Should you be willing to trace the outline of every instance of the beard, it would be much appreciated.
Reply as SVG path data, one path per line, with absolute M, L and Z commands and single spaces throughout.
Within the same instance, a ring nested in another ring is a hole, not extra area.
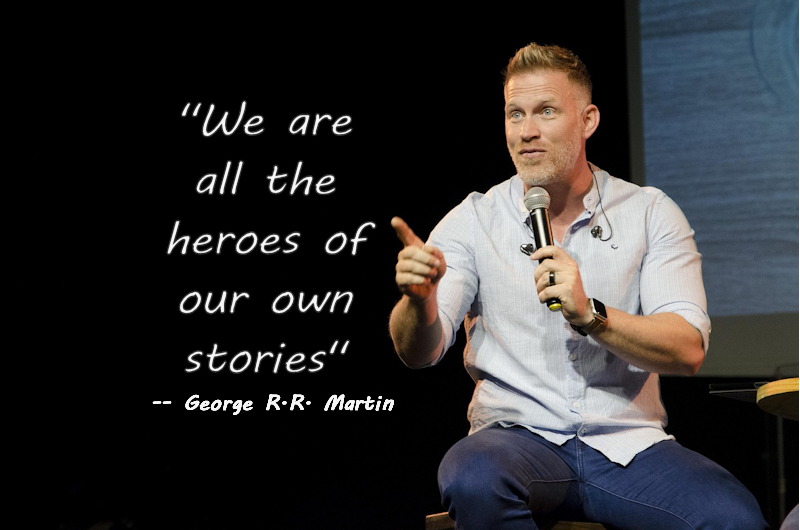
M 577 130 L 570 140 L 553 149 L 548 149 L 544 157 L 533 159 L 523 158 L 518 151 L 520 146 L 509 147 L 510 154 L 519 176 L 529 187 L 542 186 L 566 181 L 569 175 L 577 162 L 582 146 L 582 136 Z

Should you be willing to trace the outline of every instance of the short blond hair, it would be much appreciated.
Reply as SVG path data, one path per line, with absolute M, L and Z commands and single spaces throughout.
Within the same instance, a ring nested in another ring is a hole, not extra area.
M 588 103 L 592 102 L 592 82 L 588 70 L 583 62 L 570 50 L 554 45 L 542 45 L 531 43 L 517 51 L 511 59 L 503 73 L 504 88 L 511 78 L 519 74 L 530 73 L 541 70 L 554 70 L 566 73 L 569 80 L 583 89 L 588 97 Z

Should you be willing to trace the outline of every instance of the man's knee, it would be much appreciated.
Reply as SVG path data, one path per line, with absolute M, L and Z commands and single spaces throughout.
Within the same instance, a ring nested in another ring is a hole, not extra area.
M 475 497 L 485 497 L 487 493 L 497 489 L 498 483 L 502 482 L 502 458 L 497 452 L 484 450 L 477 444 L 473 444 L 469 437 L 457 443 L 447 452 L 439 466 L 438 475 L 439 488 L 443 497 L 455 497 L 461 499 Z
M 676 442 L 662 442 L 653 448 L 661 454 L 653 452 L 663 461 L 667 462 L 665 479 L 660 481 L 660 491 L 672 492 L 671 498 L 668 504 L 674 513 L 683 513 L 686 520 L 697 528 L 714 527 L 751 529 L 756 530 L 768 528 L 757 501 L 750 491 L 726 469 L 704 456 L 682 447 Z
M 479 432 L 458 442 L 447 452 L 440 465 L 438 475 L 442 504 L 461 527 L 474 528 L 493 528 L 502 523 L 512 521 L 525 527 L 533 524 L 527 505 L 527 491 L 514 472 L 511 455 L 506 446 L 493 440 L 493 434 L 477 436 Z
M 511 428 L 490 428 L 478 432 L 459 441 L 445 455 L 439 467 L 439 485 L 443 500 L 456 499 L 468 501 L 475 498 L 502 497 L 506 502 L 510 499 L 526 500 L 532 492 L 530 485 L 540 483 L 555 483 L 571 479 L 570 469 L 550 448 L 535 435 L 527 431 Z M 564 496 L 560 488 L 556 488 L 560 499 Z
M 719 525 L 721 521 L 733 523 L 733 526 L 722 526 L 726 528 L 733 528 L 752 529 L 756 530 L 769 528 L 764 518 L 759 505 L 753 494 L 737 481 L 729 484 L 721 484 L 716 495 L 712 494 L 707 496 L 701 508 L 709 525 Z

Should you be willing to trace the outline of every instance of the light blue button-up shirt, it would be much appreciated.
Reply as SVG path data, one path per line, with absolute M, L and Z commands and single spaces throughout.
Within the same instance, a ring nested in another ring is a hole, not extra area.
M 472 193 L 433 229 L 428 242 L 443 251 L 448 268 L 438 287 L 438 303 L 445 341 L 439 360 L 452 345 L 463 320 L 467 337 L 463 363 L 476 384 L 468 412 L 471 433 L 493 425 L 521 425 L 559 445 L 576 436 L 614 461 L 625 466 L 639 452 L 661 440 L 674 438 L 664 432 L 667 418 L 660 396 L 658 375 L 634 367 L 572 329 L 560 312 L 551 312 L 539 302 L 533 272 L 538 264 L 520 251 L 520 244 L 535 243 L 523 202 L 524 184 L 517 175 L 484 193 Z M 678 313 L 701 332 L 707 352 L 710 329 L 701 270 L 701 258 L 693 238 L 694 233 L 679 207 L 660 190 L 631 184 L 598 169 L 595 173 L 597 184 L 584 198 L 585 211 L 569 227 L 560 246 L 578 263 L 586 295 L 630 314 Z M 603 226 L 603 239 L 614 233 L 607 242 L 591 236 L 592 226 Z

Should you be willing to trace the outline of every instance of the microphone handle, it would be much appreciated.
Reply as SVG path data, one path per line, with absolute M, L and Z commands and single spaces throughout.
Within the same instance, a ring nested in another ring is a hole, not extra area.
M 538 249 L 544 246 L 553 245 L 553 240 L 548 209 L 543 207 L 531 210 L 530 214 L 535 241 Z M 561 310 L 562 306 L 559 298 L 552 298 L 546 302 L 549 309 L 553 312 Z M 541 263 L 546 259 L 551 258 L 545 258 L 539 262 Z

